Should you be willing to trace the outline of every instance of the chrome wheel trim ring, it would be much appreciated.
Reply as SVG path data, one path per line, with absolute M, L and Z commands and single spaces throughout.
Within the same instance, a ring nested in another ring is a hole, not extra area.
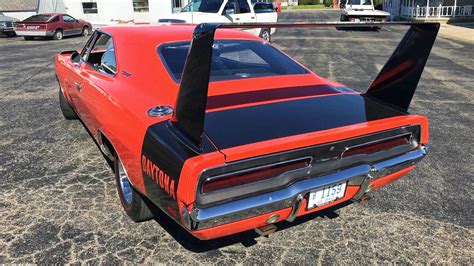
M 262 34 L 262 39 L 267 40 L 265 41 L 269 41 L 270 39 L 270 35 L 269 31 L 267 31 L 265 30 Z
M 123 199 L 127 205 L 131 204 L 132 200 L 132 188 L 128 178 L 128 176 L 123 165 L 121 161 L 119 159 L 118 171 L 120 187 L 120 192 Z

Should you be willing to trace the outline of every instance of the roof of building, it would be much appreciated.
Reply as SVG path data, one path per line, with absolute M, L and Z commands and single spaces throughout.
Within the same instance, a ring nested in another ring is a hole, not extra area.
M 38 0 L 0 0 L 0 11 L 5 12 L 19 12 L 32 11 L 36 11 L 38 2 Z

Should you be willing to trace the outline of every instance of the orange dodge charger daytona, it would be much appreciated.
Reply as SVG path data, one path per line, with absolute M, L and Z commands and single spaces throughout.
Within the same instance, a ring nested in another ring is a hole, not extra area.
M 274 224 L 283 220 L 292 221 L 296 218 L 349 200 L 362 201 L 368 192 L 394 181 L 413 169 L 415 164 L 427 154 L 428 122 L 425 117 L 409 113 L 408 109 L 439 28 L 438 23 L 367 23 L 362 26 L 408 25 L 409 29 L 386 64 L 365 93 L 359 93 L 341 84 L 322 78 L 263 40 L 235 28 L 344 27 L 362 27 L 358 23 L 286 24 L 209 24 L 193 25 L 128 25 L 104 27 L 95 31 L 81 51 L 65 51 L 55 56 L 55 68 L 60 88 L 59 92 L 60 108 L 66 120 L 80 118 L 108 160 L 113 163 L 119 198 L 126 213 L 135 221 L 151 219 L 150 204 L 155 205 L 198 239 L 210 239 L 254 229 L 263 236 L 277 229 Z

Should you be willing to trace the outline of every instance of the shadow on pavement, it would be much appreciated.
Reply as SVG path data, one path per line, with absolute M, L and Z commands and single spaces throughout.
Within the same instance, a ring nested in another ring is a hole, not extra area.
M 190 251 L 198 253 L 205 252 L 240 243 L 245 247 L 249 247 L 257 244 L 256 238 L 261 237 L 253 230 L 247 231 L 232 235 L 210 240 L 200 240 L 191 235 L 191 234 L 179 225 L 171 218 L 157 207 L 152 204 L 148 204 L 154 216 L 155 221 L 173 237 L 181 246 Z M 349 200 L 348 202 L 344 202 L 324 210 L 296 218 L 294 222 L 283 221 L 275 224 L 278 227 L 277 231 L 285 230 L 285 229 L 302 224 L 319 217 L 333 219 L 339 216 L 336 212 L 339 209 L 353 203 Z

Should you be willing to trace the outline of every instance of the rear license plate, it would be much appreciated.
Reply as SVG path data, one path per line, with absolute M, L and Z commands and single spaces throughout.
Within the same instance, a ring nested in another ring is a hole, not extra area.
M 344 197 L 346 188 L 346 182 L 342 182 L 342 183 L 335 184 L 321 189 L 313 192 L 310 192 L 308 202 L 308 209 L 309 209 L 327 204 L 336 200 Z
M 26 28 L 30 30 L 34 30 L 38 28 L 38 26 L 27 26 Z

